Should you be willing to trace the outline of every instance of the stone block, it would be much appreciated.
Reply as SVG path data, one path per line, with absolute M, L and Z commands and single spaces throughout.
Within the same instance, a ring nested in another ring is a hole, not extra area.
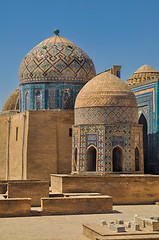
M 134 231 L 140 231 L 140 225 L 134 222 L 131 222 L 131 229 Z
M 120 224 L 115 224 L 112 222 L 110 222 L 108 226 L 110 229 L 116 232 L 125 232 L 125 226 Z
M 144 228 L 145 226 L 145 220 L 147 219 L 141 216 L 139 216 L 135 214 L 134 217 L 134 221 L 135 223 L 140 225 L 140 227 Z
M 125 222 L 125 224 L 124 224 L 126 228 L 131 228 L 131 222 Z
M 101 220 L 100 222 L 101 226 L 106 226 L 107 224 L 105 220 Z
M 150 219 L 146 219 L 145 222 L 145 228 L 146 228 L 151 231 L 158 231 L 159 229 L 159 222 L 155 220 Z
M 0 217 L 17 216 L 22 216 L 29 215 L 31 211 L 31 198 L 14 198 L 16 199 L 13 198 L 9 199 L 3 199 L 5 200 L 0 199 Z
M 124 221 L 122 219 L 118 219 L 114 222 L 117 224 L 124 224 Z
M 8 199 L 11 198 L 31 198 L 32 200 L 31 204 L 33 205 L 31 206 L 40 206 L 41 204 L 41 198 L 44 197 L 49 197 L 49 182 L 45 181 L 31 181 L 27 180 L 25 181 L 9 182 L 8 185 Z
M 79 196 L 52 198 L 42 198 L 41 200 L 41 204 L 42 212 L 45 214 L 70 214 L 89 213 L 105 213 L 112 212 L 112 199 L 110 196 L 106 196 L 102 195 L 104 196 Z

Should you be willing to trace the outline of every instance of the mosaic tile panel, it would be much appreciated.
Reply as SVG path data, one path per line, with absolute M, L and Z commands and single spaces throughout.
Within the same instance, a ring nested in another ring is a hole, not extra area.
M 74 153 L 74 148 L 78 146 L 79 154 L 79 172 L 86 172 L 86 155 L 87 149 L 90 145 L 88 138 L 91 139 L 91 143 L 97 150 L 97 172 L 91 172 L 91 174 L 100 173 L 112 173 L 112 152 L 114 147 L 119 146 L 123 149 L 123 171 L 128 173 L 132 172 L 132 156 L 135 156 L 131 149 L 135 149 L 135 146 L 131 147 L 134 143 L 131 138 L 131 130 L 134 125 L 128 124 L 118 124 L 114 125 L 109 125 L 75 126 L 73 128 L 73 143 L 72 147 Z M 78 141 L 74 140 L 78 137 Z M 142 141 L 141 137 L 139 141 Z M 92 136 L 92 138 L 88 137 Z M 71 157 L 74 158 L 74 156 Z
M 148 129 L 148 162 L 147 162 L 145 170 L 150 173 L 159 173 L 158 154 L 158 117 L 159 113 L 158 100 L 158 84 L 159 83 L 154 80 L 154 82 L 146 83 L 140 86 L 134 86 L 132 89 L 136 96 L 138 105 L 138 117 L 139 119 L 142 113 L 145 117 L 147 121 Z
M 25 92 L 27 91 L 29 95 L 29 109 L 27 110 L 33 110 L 35 107 L 35 100 L 34 102 L 35 96 L 35 92 L 38 88 L 42 93 L 41 98 L 42 109 L 63 109 L 65 105 L 66 105 L 67 109 L 74 109 L 75 100 L 78 93 L 83 86 L 83 84 L 71 84 L 47 83 L 41 83 L 39 84 L 29 84 L 21 85 L 19 89 L 20 97 L 20 111 L 24 111 L 25 109 Z M 65 104 L 64 106 L 63 100 L 67 100 L 65 99 L 64 98 L 64 94 L 65 90 L 70 93 L 70 100 L 69 104 Z M 51 99 L 50 94 L 52 93 L 53 100 L 49 100 Z M 51 102 L 52 104 L 49 103 Z
M 137 108 L 129 107 L 96 107 L 92 108 L 85 108 L 75 109 L 75 125 L 86 124 L 104 124 L 123 123 L 137 123 L 138 115 L 138 113 Z
M 87 143 L 88 135 L 93 135 L 91 136 L 96 135 L 96 141 L 92 141 L 91 144 L 91 145 L 95 146 L 98 150 L 97 151 L 98 158 L 97 167 L 97 171 L 99 172 L 103 172 L 104 170 L 104 149 L 105 145 L 104 143 L 105 127 L 103 126 L 86 126 L 82 127 L 73 127 L 73 135 L 74 137 L 78 129 L 80 129 L 80 133 L 79 149 L 80 147 L 79 154 L 79 171 L 82 172 L 86 171 L 86 167 L 85 163 L 86 159 L 86 152 L 88 145 L 90 146 L 88 142 Z M 75 147 L 75 144 L 74 145 Z
M 105 155 L 105 171 L 107 172 L 111 172 L 112 170 L 112 150 L 114 146 L 112 146 L 112 136 L 119 136 L 123 138 L 124 144 L 123 148 L 122 148 L 124 155 L 124 167 L 123 171 L 126 172 L 130 172 L 132 171 L 131 164 L 131 126 L 129 125 L 118 125 L 114 126 L 106 126 L 105 139 L 105 150 L 106 148 Z

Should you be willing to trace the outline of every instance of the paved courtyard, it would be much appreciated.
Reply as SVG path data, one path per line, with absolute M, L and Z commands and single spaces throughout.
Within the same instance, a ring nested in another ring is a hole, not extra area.
M 126 221 L 133 220 L 134 214 L 138 214 L 146 217 L 155 216 L 159 216 L 159 206 L 153 205 L 124 205 L 120 206 L 113 206 L 113 213 L 105 214 L 94 214 L 72 215 L 67 215 L 47 216 L 25 217 L 0 218 L 0 240 L 60 240 L 89 240 L 82 235 L 82 223 L 98 223 L 102 220 L 112 221 L 116 219 L 122 219 Z

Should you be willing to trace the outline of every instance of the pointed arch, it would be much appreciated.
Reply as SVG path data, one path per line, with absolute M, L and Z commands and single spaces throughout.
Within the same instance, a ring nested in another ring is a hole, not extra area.
M 86 171 L 96 171 L 97 154 L 97 149 L 92 145 L 87 149 L 86 156 Z
M 24 95 L 24 105 L 25 109 L 23 110 L 27 110 L 25 111 L 29 110 L 29 93 L 27 90 Z
M 139 154 L 139 150 L 137 146 L 136 145 L 135 152 L 135 171 L 139 171 L 140 170 L 139 161 L 140 155 Z
M 69 88 L 65 88 L 67 89 L 63 89 L 62 96 L 62 109 L 72 109 L 72 96 L 71 89 Z
M 42 97 L 41 90 L 35 90 L 35 100 L 34 105 L 35 103 L 35 109 L 37 110 L 41 110 L 42 108 Z
M 73 171 L 77 171 L 77 147 L 75 147 L 74 152 L 74 156 L 73 167 Z
M 113 165 L 113 172 L 122 172 L 123 170 L 123 151 L 121 147 L 119 146 L 115 146 L 113 149 L 112 153 Z
M 144 165 L 145 173 L 147 173 L 148 156 L 148 126 L 146 118 L 144 114 L 142 113 L 140 116 L 139 121 L 138 119 L 138 123 L 143 125 L 143 144 L 144 160 Z

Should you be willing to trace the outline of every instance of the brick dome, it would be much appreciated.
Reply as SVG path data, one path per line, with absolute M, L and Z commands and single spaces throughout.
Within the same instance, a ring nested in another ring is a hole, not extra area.
M 3 107 L 2 112 L 9 111 L 18 111 L 19 109 L 19 87 L 14 90 L 14 91 L 9 97 L 5 103 Z
M 110 124 L 119 122 L 122 123 L 137 123 L 137 103 L 135 95 L 127 85 L 127 84 L 117 77 L 107 72 L 103 72 L 95 77 L 86 84 L 81 90 L 77 96 L 75 103 L 75 124 L 98 124 Z

